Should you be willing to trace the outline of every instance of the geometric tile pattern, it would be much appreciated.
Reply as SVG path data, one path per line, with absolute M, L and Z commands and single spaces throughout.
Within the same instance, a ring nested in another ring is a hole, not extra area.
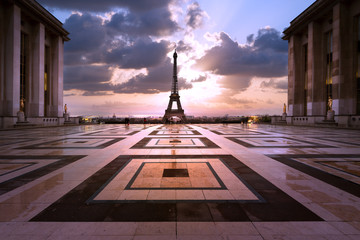
M 107 147 L 125 138 L 66 138 L 64 139 L 56 140 L 47 142 L 20 147 L 20 149 L 62 149 L 71 148 L 92 149 L 99 149 Z
M 59 156 L 35 156 L 37 155 L 28 156 L 2 155 L 0 158 L 0 195 L 4 194 L 18 187 L 22 186 L 56 170 L 80 159 L 85 156 L 78 155 L 78 156 L 65 155 Z
M 155 136 L 163 135 L 170 136 L 177 135 L 175 136 L 182 135 L 201 135 L 198 131 L 194 130 L 157 130 L 152 132 L 148 135 L 157 135 Z
M 0 176 L 6 175 L 30 166 L 36 163 L 32 162 L 24 162 L 10 161 L 12 160 L 5 162 L 0 162 Z
M 225 129 L 223 130 L 214 130 L 210 131 L 212 132 L 219 135 L 250 135 L 268 135 L 268 134 L 260 132 L 250 130 L 244 131 L 246 130 L 239 130 L 235 129 L 233 130 Z
M 155 138 L 155 137 L 151 138 L 147 137 L 148 138 L 144 138 L 133 146 L 133 147 L 130 148 L 161 148 L 159 149 L 168 148 L 219 148 L 218 146 L 207 138 L 201 137 L 188 138 L 182 137 L 172 137 Z
M 316 161 L 316 163 L 326 166 L 335 170 L 338 172 L 339 171 L 346 174 L 355 176 L 354 181 L 360 184 L 359 179 L 356 177 L 360 177 L 360 158 L 359 158 L 355 160 L 357 161 L 348 161 L 341 159 L 340 159 L 337 161 L 332 160 L 328 161 Z
M 169 131 L 186 131 L 194 129 L 189 125 L 163 125 L 157 128 L 156 129 L 156 130 Z
M 133 159 L 123 168 L 114 175 L 102 188 L 98 195 L 94 197 L 94 200 L 118 200 L 118 202 L 125 200 L 189 200 L 225 200 L 258 201 L 259 199 L 243 182 L 239 177 L 235 175 L 224 165 L 220 159 L 181 159 L 177 158 L 176 160 L 166 159 Z M 164 170 L 176 170 L 174 169 L 186 170 L 188 176 L 176 177 L 163 177 Z
M 309 154 L 305 155 L 298 154 L 296 155 L 267 155 L 276 160 L 294 168 L 316 178 L 345 191 L 354 195 L 360 197 L 360 181 L 359 177 L 360 173 L 359 165 L 360 161 L 360 155 L 353 155 L 337 154 L 331 155 L 327 154 L 321 155 L 313 155 Z
M 129 135 L 133 135 L 140 131 L 133 131 L 126 129 L 109 129 L 111 130 L 106 130 L 100 131 L 84 134 L 81 136 L 114 136 Z
M 90 177 L 73 190 L 47 208 L 30 221 L 83 221 L 80 219 L 86 219 L 90 221 L 203 221 L 277 221 L 281 220 L 304 221 L 322 221 L 322 219 L 269 182 L 244 165 L 231 155 L 202 156 L 202 157 L 221 159 L 234 174 L 238 175 L 246 186 L 246 189 L 252 189 L 253 194 L 256 194 L 257 200 L 237 200 L 211 199 L 207 200 L 197 198 L 197 194 L 183 194 L 187 199 L 172 200 L 168 199 L 149 200 L 140 201 L 137 199 L 130 200 L 125 198 L 123 201 L 104 199 L 96 199 L 107 186 L 115 181 L 120 169 L 126 172 L 126 167 L 135 159 L 141 159 L 146 160 L 149 156 L 120 156 Z M 156 156 L 151 156 L 156 162 L 160 156 L 166 159 L 174 159 L 174 155 Z M 176 159 L 193 159 L 186 155 L 178 156 Z M 228 185 L 225 187 L 229 188 L 232 186 Z M 71 202 L 71 208 L 68 207 Z M 227 207 L 231 206 L 231 210 Z
M 317 139 L 334 143 L 342 143 L 347 145 L 360 146 L 360 137 L 356 137 L 348 136 L 346 137 L 330 137 L 332 138 L 324 137 L 316 137 L 316 139 Z
M 360 239 L 360 179 L 359 175 L 360 151 L 360 130 L 350 129 L 245 124 L 205 124 L 185 125 L 179 124 L 163 125 L 141 124 L 99 124 L 42 128 L 16 129 L 0 131 L 0 231 L 2 239 L 99 239 L 103 238 L 130 239 L 152 238 L 157 239 Z
M 5 139 L 0 139 L 0 146 L 4 146 L 8 145 L 21 143 L 26 142 L 33 140 L 34 139 L 29 139 L 13 138 L 3 138 Z
M 228 137 L 226 138 L 237 143 L 245 147 L 252 148 L 330 148 L 334 146 L 323 145 L 325 144 L 319 144 L 307 141 L 286 137 L 240 137 Z

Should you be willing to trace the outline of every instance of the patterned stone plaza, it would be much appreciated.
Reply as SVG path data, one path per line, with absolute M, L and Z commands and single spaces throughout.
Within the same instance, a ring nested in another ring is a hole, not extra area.
M 0 239 L 252 239 L 360 239 L 360 130 L 266 125 L 216 124 L 158 125 L 92 125 L 6 130 L 0 131 Z

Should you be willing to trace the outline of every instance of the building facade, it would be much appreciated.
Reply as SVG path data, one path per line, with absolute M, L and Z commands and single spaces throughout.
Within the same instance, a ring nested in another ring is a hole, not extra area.
M 288 41 L 288 108 L 286 120 L 288 124 L 302 125 L 333 124 L 344 127 L 360 127 L 360 1 L 354 0 L 317 0 L 290 23 L 290 27 L 285 30 L 283 39 Z M 331 111 L 334 116 L 329 118 Z
M 0 128 L 12 127 L 20 124 L 51 125 L 60 125 L 64 123 L 63 112 L 63 54 L 64 42 L 69 40 L 67 31 L 62 27 L 62 23 L 58 20 L 34 0 L 2 0 L 0 3 Z

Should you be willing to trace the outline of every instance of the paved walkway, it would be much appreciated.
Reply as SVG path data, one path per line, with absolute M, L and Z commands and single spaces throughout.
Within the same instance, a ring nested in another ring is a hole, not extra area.
M 96 125 L 0 131 L 0 239 L 7 239 L 252 239 L 360 239 L 360 131 L 338 129 L 259 125 L 244 126 L 239 124 L 204 124 L 200 125 Z

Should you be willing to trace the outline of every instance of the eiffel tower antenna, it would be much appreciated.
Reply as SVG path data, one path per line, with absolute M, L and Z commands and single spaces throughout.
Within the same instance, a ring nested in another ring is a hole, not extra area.
M 165 116 L 164 114 L 163 121 L 164 123 L 169 122 L 170 118 L 175 117 L 181 118 L 180 119 L 182 123 L 187 123 L 187 121 L 183 110 L 180 102 L 180 98 L 178 90 L 177 66 L 177 55 L 176 48 L 173 55 L 174 62 L 173 71 L 173 79 L 172 83 L 170 99 L 169 102 L 168 107 L 165 111 Z M 175 101 L 177 108 L 178 109 L 172 109 L 173 104 Z

